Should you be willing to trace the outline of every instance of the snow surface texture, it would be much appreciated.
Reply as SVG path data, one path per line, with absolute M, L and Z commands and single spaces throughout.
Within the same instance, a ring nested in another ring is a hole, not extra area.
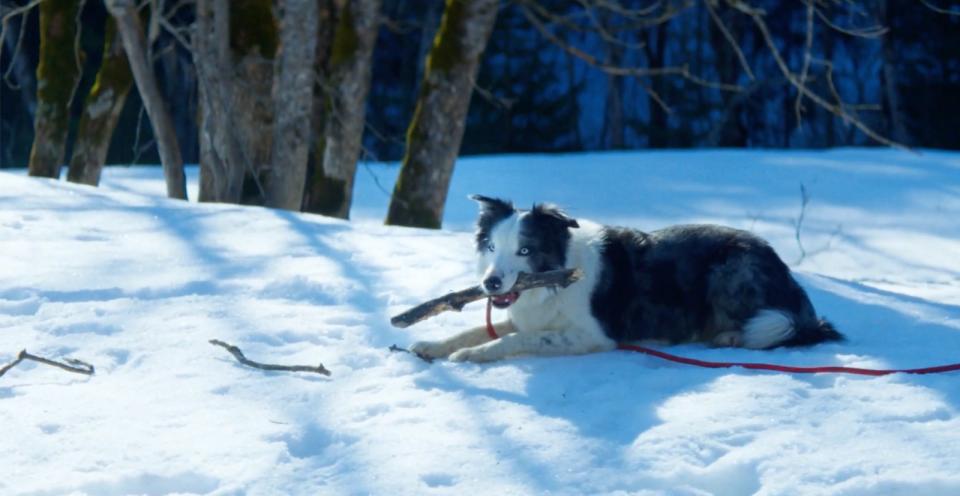
M 0 494 L 638 494 L 960 494 L 960 375 L 864 377 L 698 369 L 627 352 L 553 358 L 521 358 L 487 365 L 426 363 L 386 347 L 443 337 L 483 321 L 480 304 L 400 330 L 389 327 L 388 317 L 420 301 L 474 284 L 470 227 L 477 208 L 464 195 L 475 192 L 512 198 L 522 207 L 544 199 L 566 206 L 572 215 L 650 230 L 677 222 L 718 222 L 755 231 L 768 239 L 794 268 L 817 308 L 848 336 L 849 342 L 770 352 L 678 346 L 669 351 L 702 359 L 906 368 L 960 361 L 960 154 L 843 150 L 807 153 L 716 151 L 469 158 L 457 163 L 444 232 L 379 226 L 397 169 L 377 165 L 361 168 L 353 223 L 266 209 L 167 201 L 158 168 L 107 168 L 101 189 L 0 173 L 0 363 L 7 363 L 22 348 L 49 357 L 73 356 L 97 365 L 97 374 L 88 378 L 26 361 L 0 379 Z M 211 337 L 237 344 L 254 360 L 291 364 L 324 363 L 334 376 L 261 372 L 238 365 L 223 349 L 206 344 Z M 802 182 L 811 194 L 801 237 L 808 254 L 802 262 L 794 235 Z

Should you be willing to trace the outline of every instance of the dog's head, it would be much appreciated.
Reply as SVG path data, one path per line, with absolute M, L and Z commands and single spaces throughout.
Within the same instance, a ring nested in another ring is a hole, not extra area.
M 568 246 L 571 236 L 570 229 L 579 227 L 576 220 L 569 217 L 555 206 L 547 204 L 535 204 L 531 210 L 516 209 L 509 201 L 472 194 L 470 198 L 480 203 L 480 212 L 477 224 L 476 247 L 478 255 L 478 272 L 482 287 L 487 294 L 493 296 L 493 305 L 499 308 L 507 308 L 517 300 L 520 294 L 511 291 L 520 272 L 534 273 L 564 268 Z

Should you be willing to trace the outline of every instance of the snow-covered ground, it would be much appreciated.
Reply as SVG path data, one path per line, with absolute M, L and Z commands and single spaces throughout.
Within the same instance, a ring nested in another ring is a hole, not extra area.
M 874 378 L 696 369 L 626 352 L 555 358 L 522 358 L 487 365 L 427 363 L 386 348 L 444 336 L 482 322 L 482 304 L 401 330 L 390 328 L 388 317 L 417 302 L 473 284 L 470 226 L 476 207 L 464 197 L 473 192 L 511 197 L 520 205 L 546 200 L 562 204 L 572 215 L 650 230 L 677 222 L 718 222 L 755 231 L 768 239 L 794 268 L 817 308 L 850 338 L 846 343 L 764 352 L 679 346 L 670 351 L 702 359 L 905 368 L 960 361 L 960 153 L 842 150 L 825 152 L 708 151 L 468 158 L 459 161 L 451 189 L 444 232 L 380 226 L 396 169 L 374 164 L 360 169 L 353 223 L 274 210 L 167 201 L 158 168 L 109 168 L 99 189 L 0 172 L 0 363 L 10 362 L 21 348 L 52 358 L 71 356 L 96 364 L 97 374 L 88 378 L 26 361 L 0 379 L 0 494 L 732 494 L 960 494 L 960 374 Z M 334 375 L 267 373 L 239 366 L 223 349 L 206 344 L 211 337 L 235 343 L 255 360 L 295 364 L 323 363 Z M 794 237 L 802 183 L 810 194 L 801 231 L 804 259 Z

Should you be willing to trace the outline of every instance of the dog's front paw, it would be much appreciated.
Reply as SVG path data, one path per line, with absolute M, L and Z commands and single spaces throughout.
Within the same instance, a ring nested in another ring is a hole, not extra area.
M 409 347 L 409 351 L 419 356 L 431 359 L 441 359 L 446 358 L 451 352 L 445 342 L 437 342 L 421 341 L 415 343 Z
M 459 350 L 449 355 L 449 360 L 455 362 L 466 362 L 481 363 L 490 362 L 496 360 L 496 357 L 491 356 L 488 349 L 477 347 L 472 348 L 467 348 Z

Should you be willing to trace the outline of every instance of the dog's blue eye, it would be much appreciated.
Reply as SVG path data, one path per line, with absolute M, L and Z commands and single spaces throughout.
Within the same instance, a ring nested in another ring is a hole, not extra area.
M 518 252 L 518 254 L 522 256 L 526 256 L 530 254 L 531 251 L 530 248 L 526 247 L 521 247 Z

